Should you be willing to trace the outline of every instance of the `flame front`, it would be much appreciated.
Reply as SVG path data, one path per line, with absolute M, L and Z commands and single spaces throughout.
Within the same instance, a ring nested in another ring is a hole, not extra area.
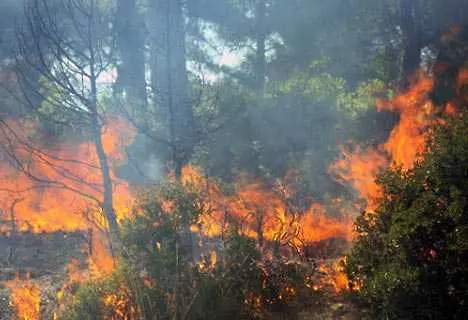
M 0 192 L 0 204 L 4 213 L 13 212 L 15 219 L 21 222 L 28 222 L 19 225 L 20 229 L 30 229 L 34 232 L 45 232 L 87 230 L 90 221 L 99 225 L 103 224 L 102 219 L 95 209 L 102 196 L 102 178 L 98 158 L 93 143 L 87 141 L 78 143 L 71 141 L 59 143 L 53 146 L 46 146 L 40 150 L 31 145 L 43 145 L 39 142 L 30 141 L 26 135 L 32 132 L 27 132 L 22 136 L 18 136 L 19 132 L 24 132 L 24 123 L 12 122 L 8 125 L 14 130 L 2 137 L 4 146 L 9 146 L 8 150 L 3 150 L 19 160 L 14 164 L 3 162 L 0 166 L 2 188 Z M 132 142 L 134 134 L 127 124 L 120 117 L 110 121 L 103 131 L 103 143 L 113 168 L 124 160 L 124 147 Z M 116 199 L 115 205 L 119 218 L 124 218 L 127 214 L 131 201 L 128 183 L 118 178 L 113 170 L 111 174 L 114 182 L 114 192 L 119 195 Z M 12 209 L 12 201 L 16 201 L 15 205 Z M 83 216 L 87 211 L 89 216 Z M 32 127 L 31 122 L 27 126 Z
M 10 120 L 8 126 L 11 130 L 2 135 L 4 151 L 18 162 L 1 162 L 0 167 L 0 183 L 2 187 L 0 191 L 0 206 L 4 215 L 1 220 L 13 222 L 18 231 L 46 232 L 67 231 L 65 232 L 94 230 L 93 247 L 93 262 L 109 272 L 108 254 L 103 247 L 104 236 L 100 235 L 106 224 L 105 219 L 99 207 L 102 195 L 102 176 L 94 144 L 86 141 L 77 144 L 73 141 L 63 141 L 53 146 L 46 145 L 40 150 L 32 145 L 44 145 L 38 141 L 33 141 L 28 136 L 36 129 L 32 122 L 22 123 Z M 132 143 L 135 134 L 133 128 L 121 118 L 113 118 L 103 129 L 102 136 L 104 146 L 112 169 L 125 162 L 124 147 Z M 114 206 L 119 219 L 126 218 L 131 207 L 132 199 L 128 183 L 118 178 L 113 169 L 111 175 L 114 182 L 115 201 Z
M 10 221 L 10 226 L 3 224 L 2 227 L 7 234 L 15 232 L 53 233 L 58 231 L 71 232 L 79 231 L 90 235 L 89 276 L 101 276 L 111 273 L 114 267 L 114 262 L 109 250 L 105 233 L 106 221 L 99 205 L 102 201 L 102 176 L 94 144 L 86 141 L 63 140 L 54 144 L 37 142 L 34 134 L 38 129 L 34 122 L 9 121 L 2 129 L 1 142 L 3 155 L 9 160 L 0 162 L 0 210 L 2 214 L 1 221 Z M 127 217 L 132 205 L 132 197 L 128 183 L 118 178 L 114 171 L 116 167 L 125 162 L 125 146 L 131 144 L 135 135 L 134 129 L 123 119 L 116 117 L 109 120 L 102 133 L 103 144 L 109 160 L 114 187 L 115 197 L 114 207 L 119 220 Z M 9 284 L 12 302 L 20 319 L 39 319 L 39 305 L 41 294 L 39 286 L 30 281 L 15 280 Z M 73 261 L 69 266 L 69 277 L 74 281 L 82 281 L 88 278 L 76 268 L 77 262 Z
M 224 195 L 215 181 L 203 177 L 195 167 L 185 167 L 182 180 L 186 184 L 191 183 L 203 188 L 206 192 L 207 196 L 203 207 L 208 209 L 200 218 L 201 231 L 207 237 L 221 237 L 230 226 L 235 228 L 244 235 L 261 241 L 275 242 L 285 245 L 291 245 L 298 248 L 306 244 L 337 237 L 350 241 L 354 238 L 352 216 L 336 208 L 334 209 L 339 213 L 337 218 L 330 218 L 324 206 L 318 203 L 313 203 L 306 209 L 300 209 L 290 203 L 290 197 L 294 194 L 294 190 L 288 186 L 278 185 L 272 188 L 267 188 L 261 182 L 243 183 L 239 182 L 234 195 Z
M 381 187 L 376 183 L 375 179 L 380 172 L 388 166 L 388 159 L 385 155 L 378 151 L 370 148 L 362 150 L 359 146 L 355 146 L 351 152 L 342 149 L 342 158 L 334 163 L 330 167 L 330 172 L 335 175 L 340 182 L 351 185 L 358 191 L 361 198 L 367 201 L 366 211 L 371 211 L 375 210 L 381 197 L 382 193 Z

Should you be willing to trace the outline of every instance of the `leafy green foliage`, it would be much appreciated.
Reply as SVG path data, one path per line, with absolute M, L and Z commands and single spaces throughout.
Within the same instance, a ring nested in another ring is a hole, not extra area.
M 124 268 L 120 268 L 116 273 L 106 278 L 87 282 L 79 285 L 74 285 L 76 291 L 72 292 L 73 296 L 60 316 L 60 319 L 69 320 L 87 320 L 110 319 L 135 318 L 138 314 L 138 310 L 134 307 L 133 296 L 131 292 L 125 285 L 131 281 L 134 277 Z
M 424 159 L 411 170 L 404 172 L 399 169 L 391 170 L 381 177 L 379 182 L 384 189 L 384 198 L 376 213 L 364 213 L 356 223 L 360 236 L 348 258 L 347 269 L 350 279 L 362 285 L 362 295 L 372 306 L 381 317 L 393 319 L 463 319 L 468 297 L 467 293 L 468 251 L 468 200 L 468 138 L 466 134 L 468 127 L 468 116 L 464 115 L 438 128 L 435 137 L 431 142 Z
M 268 319 L 276 315 L 291 317 L 298 313 L 305 306 L 317 301 L 320 292 L 312 289 L 317 271 L 317 266 L 309 261 L 288 260 L 284 258 L 268 258 L 260 251 L 255 240 L 239 235 L 235 229 L 230 230 L 224 239 L 210 239 L 217 242 L 216 259 L 202 249 L 195 257 L 190 246 L 184 246 L 182 223 L 193 224 L 205 209 L 202 204 L 204 195 L 192 185 L 172 181 L 157 186 L 141 194 L 136 209 L 135 218 L 126 222 L 122 236 L 123 244 L 120 266 L 114 274 L 101 280 L 80 285 L 75 291 L 75 299 L 68 306 L 64 314 L 64 319 L 101 319 L 112 314 L 112 307 L 116 308 L 117 301 L 121 314 L 137 314 L 145 318 L 170 319 L 177 313 L 187 319 L 200 320 L 219 319 L 225 317 L 232 319 Z
M 255 241 L 239 235 L 232 231 L 224 245 L 224 249 L 221 253 L 221 258 L 209 272 L 200 272 L 198 286 L 200 295 L 196 311 L 196 319 L 218 319 L 223 316 L 229 316 L 233 319 L 269 319 L 275 316 L 293 317 L 304 307 L 318 302 L 321 293 L 312 289 L 312 278 L 317 274 L 316 265 L 278 258 L 266 258 L 256 247 Z
M 160 314 L 163 318 L 177 307 L 173 299 L 175 293 L 189 296 L 193 294 L 190 283 L 193 276 L 191 263 L 192 259 L 192 248 L 186 226 L 196 223 L 198 215 L 204 211 L 201 199 L 201 194 L 192 185 L 183 185 L 175 181 L 171 181 L 147 191 L 140 196 L 137 206 L 137 212 L 133 221 L 129 221 L 124 228 L 123 242 L 125 247 L 124 258 L 136 272 L 146 274 L 148 278 L 155 281 L 155 285 L 151 285 L 144 290 L 146 298 L 140 302 L 146 306 L 145 311 L 148 315 L 155 314 Z

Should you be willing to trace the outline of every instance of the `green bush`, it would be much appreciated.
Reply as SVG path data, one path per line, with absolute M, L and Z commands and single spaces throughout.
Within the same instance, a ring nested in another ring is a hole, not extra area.
M 356 226 L 360 235 L 347 260 L 347 271 L 351 280 L 361 284 L 361 293 L 382 319 L 464 319 L 468 300 L 468 120 L 468 116 L 464 115 L 448 121 L 448 124 L 437 128 L 434 138 L 430 142 L 423 160 L 416 164 L 415 168 L 404 173 L 401 169 L 392 169 L 380 177 L 379 182 L 384 191 L 384 198 L 375 213 L 364 213 L 357 221 Z
M 199 263 L 193 255 L 191 248 L 184 243 L 184 225 L 189 226 L 197 221 L 199 215 L 205 213 L 203 193 L 190 184 L 183 185 L 172 181 L 155 187 L 146 191 L 141 195 L 135 208 L 135 216 L 124 224 L 122 235 L 123 248 L 118 270 L 112 275 L 104 279 L 81 285 L 75 294 L 74 301 L 68 306 L 63 318 L 67 320 L 86 319 L 125 319 L 124 315 L 131 314 L 146 319 L 172 319 L 177 312 L 179 318 L 191 320 L 240 319 L 270 319 L 275 313 L 289 318 L 303 307 L 305 300 L 310 299 L 312 293 L 316 294 L 309 282 L 317 270 L 314 264 L 288 261 L 280 258 L 267 259 L 258 247 L 256 241 L 240 235 L 234 230 L 229 231 L 224 241 L 218 238 L 219 244 L 216 261 L 205 260 Z M 119 308 L 114 308 L 117 300 Z
M 80 284 L 72 285 L 72 292 L 66 293 L 72 296 L 65 309 L 60 316 L 60 319 L 67 320 L 89 320 L 112 319 L 136 319 L 139 313 L 133 298 L 132 291 L 129 289 L 128 284 L 131 278 L 129 274 L 122 269 L 120 269 L 110 276 L 102 279 L 96 279 Z

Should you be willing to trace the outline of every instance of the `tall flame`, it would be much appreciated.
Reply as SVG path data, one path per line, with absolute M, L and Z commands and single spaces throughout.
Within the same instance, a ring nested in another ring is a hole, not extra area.
M 358 191 L 361 198 L 367 200 L 367 210 L 373 211 L 377 206 L 382 192 L 381 187 L 377 184 L 375 180 L 377 176 L 382 170 L 388 166 L 388 159 L 383 153 L 371 148 L 363 149 L 356 145 L 352 151 L 347 151 L 346 149 L 342 148 L 342 158 L 334 163 L 330 166 L 330 171 L 336 175 L 339 181 L 346 184 L 349 183 Z
M 400 167 L 404 170 L 411 169 L 425 151 L 427 139 L 432 135 L 432 126 L 444 123 L 442 115 L 454 115 L 458 112 L 452 102 L 444 106 L 435 106 L 428 96 L 434 88 L 434 78 L 419 72 L 413 85 L 406 91 L 399 94 L 390 101 L 377 101 L 377 110 L 384 110 L 396 112 L 400 115 L 399 122 L 391 132 L 387 141 L 376 147 L 362 148 L 355 145 L 350 152 L 343 148 L 341 159 L 330 165 L 330 171 L 336 176 L 338 181 L 346 184 L 350 184 L 359 192 L 360 198 L 366 200 L 367 204 L 366 210 L 371 212 L 375 210 L 380 200 L 382 191 L 375 180 L 379 173 L 391 166 Z M 457 87 L 459 91 L 468 82 L 468 72 L 464 70 L 459 74 Z
M 102 179 L 97 155 L 93 143 L 86 141 L 62 141 L 53 145 L 41 143 L 30 137 L 36 128 L 33 122 L 9 121 L 1 137 L 5 152 L 13 162 L 0 162 L 0 208 L 4 215 L 3 220 L 14 220 L 17 229 L 41 232 L 92 230 L 92 256 L 89 262 L 91 275 L 99 276 L 112 272 L 114 265 L 102 232 L 106 225 L 102 212 L 97 208 L 102 196 Z M 208 237 L 222 237 L 229 227 L 237 228 L 242 234 L 265 243 L 277 243 L 284 246 L 300 247 L 307 244 L 337 237 L 352 241 L 354 237 L 352 215 L 341 209 L 339 205 L 311 203 L 308 208 L 300 208 L 292 204 L 294 189 L 285 182 L 272 187 L 258 181 L 238 182 L 234 194 L 225 194 L 214 180 L 203 176 L 199 170 L 189 166 L 183 169 L 182 182 L 193 184 L 206 192 L 203 207 L 207 209 L 200 218 L 199 225 L 193 228 Z M 421 74 L 412 88 L 389 101 L 378 101 L 378 110 L 388 110 L 400 113 L 400 121 L 392 131 L 387 142 L 375 148 L 354 147 L 350 152 L 343 148 L 343 157 L 329 168 L 341 182 L 351 183 L 367 203 L 367 210 L 375 210 L 382 192 L 375 179 L 379 172 L 392 165 L 410 169 L 425 149 L 425 144 L 430 133 L 429 128 L 441 119 L 438 115 L 441 110 L 433 105 L 427 97 L 434 85 L 432 78 Z M 118 178 L 114 168 L 125 162 L 125 147 L 132 143 L 135 136 L 135 129 L 122 118 L 111 118 L 102 133 L 103 144 L 109 158 L 116 197 L 114 204 L 119 220 L 126 218 L 132 206 L 132 193 L 127 181 Z M 346 287 L 346 278 L 339 271 L 333 281 L 336 291 Z M 85 276 L 70 266 L 70 278 L 80 281 Z M 460 83 L 468 81 L 468 76 L 466 72 L 460 74 Z M 446 106 L 443 113 L 454 113 L 454 106 Z M 169 202 L 163 207 L 170 213 L 173 204 Z M 29 296 L 20 290 L 14 297 Z M 32 296 L 38 296 L 37 291 L 29 286 Z M 330 218 L 330 211 L 334 212 L 337 218 Z M 112 303 L 114 297 L 109 297 L 108 302 Z M 28 160 L 21 163 L 15 159 Z
M 432 78 L 424 74 L 420 74 L 417 80 L 409 90 L 398 95 L 390 101 L 377 101 L 377 107 L 378 111 L 385 110 L 396 112 L 400 114 L 400 120 L 398 124 L 392 131 L 388 140 L 384 145 L 384 148 L 390 156 L 393 163 L 398 166 L 402 166 L 403 169 L 410 169 L 424 151 L 429 133 L 430 126 L 434 124 L 437 118 L 436 109 L 428 97 L 434 86 L 434 82 Z

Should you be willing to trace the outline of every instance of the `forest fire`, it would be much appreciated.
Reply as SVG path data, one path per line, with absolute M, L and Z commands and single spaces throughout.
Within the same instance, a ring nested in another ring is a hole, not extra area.
M 309 208 L 303 209 L 298 208 L 292 204 L 289 198 L 294 194 L 294 189 L 278 185 L 273 188 L 268 189 L 258 182 L 250 183 L 238 183 L 236 192 L 232 195 L 225 195 L 221 193 L 218 185 L 212 180 L 203 178 L 197 169 L 192 167 L 186 167 L 183 171 L 183 183 L 188 184 L 193 184 L 203 188 L 207 195 L 204 207 L 208 209 L 206 213 L 199 218 L 202 232 L 205 236 L 214 237 L 220 237 L 230 226 L 236 228 L 246 236 L 256 239 L 261 243 L 264 241 L 275 242 L 283 246 L 291 246 L 295 248 L 300 248 L 305 244 L 335 237 L 340 237 L 351 241 L 353 237 L 352 217 L 345 212 L 340 212 L 340 208 L 334 208 L 339 214 L 339 218 L 329 218 L 324 206 L 318 203 L 312 203 Z
M 410 169 L 424 151 L 429 132 L 430 126 L 436 124 L 437 116 L 435 108 L 429 99 L 429 95 L 434 85 L 433 79 L 425 75 L 421 74 L 413 85 L 409 90 L 398 95 L 390 101 L 378 101 L 377 108 L 380 111 L 386 110 L 396 112 L 401 116 L 398 124 L 392 131 L 388 140 L 383 146 L 385 150 L 390 156 L 392 165 L 400 166 L 404 169 Z
M 420 72 L 411 87 L 406 91 L 399 94 L 389 101 L 377 101 L 377 109 L 381 111 L 385 110 L 395 112 L 400 115 L 399 122 L 391 132 L 387 141 L 379 146 L 363 148 L 359 146 L 352 146 L 350 152 L 343 148 L 342 158 L 330 166 L 330 172 L 336 176 L 338 180 L 344 184 L 350 184 L 358 191 L 360 198 L 367 202 L 366 211 L 372 212 L 377 208 L 382 191 L 375 181 L 379 173 L 391 166 L 400 167 L 404 170 L 411 169 L 420 158 L 426 147 L 426 143 L 432 132 L 432 126 L 443 123 L 443 115 L 453 116 L 456 112 L 456 108 L 451 102 L 444 106 L 435 106 L 430 99 L 429 96 L 434 86 L 434 79 Z M 466 70 L 460 72 L 458 79 L 458 88 L 462 87 L 468 80 Z
M 22 320 L 245 319 L 463 319 L 466 312 L 468 277 L 467 247 L 468 239 L 468 151 L 468 1 L 330 1 L 114 0 L 5 0 L 0 5 L 0 319 Z
M 72 142 L 61 141 L 40 151 L 27 143 L 27 137 L 17 136 L 15 128 L 26 125 L 11 121 L 9 125 L 10 131 L 4 132 L 2 143 L 9 147 L 4 150 L 14 159 L 30 158 L 26 167 L 21 163 L 2 163 L 0 202 L 5 221 L 9 221 L 19 231 L 43 232 L 91 230 L 91 255 L 89 259 L 89 272 L 87 276 L 78 269 L 76 260 L 69 265 L 69 277 L 71 282 L 80 282 L 90 277 L 99 277 L 110 274 L 114 268 L 114 260 L 107 245 L 105 233 L 106 223 L 98 206 L 102 192 L 101 179 L 97 157 L 91 143 L 81 142 L 74 146 Z M 234 228 L 243 235 L 256 240 L 260 246 L 267 248 L 272 245 L 281 248 L 292 248 L 303 253 L 306 245 L 333 238 L 342 238 L 351 243 L 355 235 L 353 229 L 353 213 L 340 208 L 339 201 L 327 205 L 311 202 L 307 208 L 298 208 L 291 200 L 295 193 L 294 188 L 282 182 L 269 188 L 260 182 L 238 182 L 233 194 L 224 194 L 215 180 L 203 176 L 198 168 L 187 166 L 182 171 L 182 183 L 187 186 L 192 185 L 203 192 L 205 196 L 201 205 L 205 209 L 197 225 L 192 226 L 193 231 L 199 231 L 206 237 L 223 238 L 229 228 Z M 380 172 L 391 165 L 410 169 L 424 150 L 431 126 L 441 121 L 440 113 L 453 114 L 455 109 L 452 105 L 437 111 L 427 97 L 433 86 L 431 78 L 421 75 L 411 89 L 389 101 L 379 101 L 378 110 L 387 110 L 400 113 L 400 121 L 392 131 L 387 142 L 375 148 L 365 148 L 355 147 L 351 152 L 344 150 L 342 159 L 332 164 L 330 170 L 341 183 L 350 183 L 367 202 L 367 211 L 374 211 L 382 195 L 375 179 Z M 115 207 L 119 220 L 129 217 L 132 209 L 132 191 L 127 181 L 119 179 L 114 169 L 126 162 L 124 148 L 131 144 L 135 135 L 134 128 L 121 118 L 112 118 L 101 135 L 113 170 L 111 174 L 114 182 Z M 36 319 L 40 297 L 40 288 L 29 282 L 16 281 L 11 287 L 12 300 L 23 319 Z M 338 292 L 348 288 L 348 281 L 338 262 L 324 263 L 319 268 L 327 276 L 323 281 L 324 286 L 331 286 Z M 119 310 L 128 308 L 124 295 L 111 295 L 106 297 L 105 303 L 114 305 Z M 162 209 L 169 214 L 174 210 L 174 204 L 166 200 Z M 210 251 L 211 261 L 218 260 L 215 251 Z M 460 81 L 467 81 L 467 76 L 463 72 L 459 77 Z M 34 130 L 33 123 L 26 123 L 30 131 Z M 64 287 L 58 295 L 59 302 L 63 296 Z M 330 211 L 334 211 L 336 218 L 330 218 Z
M 3 128 L 2 143 L 6 155 L 14 162 L 1 162 L 0 169 L 2 173 L 0 180 L 2 187 L 0 192 L 1 220 L 10 225 L 6 230 L 10 235 L 18 232 L 51 233 L 59 231 L 66 232 L 82 231 L 90 236 L 89 262 L 90 274 L 95 277 L 109 274 L 114 269 L 114 262 L 109 250 L 105 234 L 106 224 L 98 205 L 102 194 L 102 180 L 97 157 L 93 144 L 89 142 L 61 141 L 53 145 L 47 144 L 41 151 L 37 146 L 42 145 L 37 141 L 31 141 L 31 135 L 37 128 L 32 122 L 22 123 L 10 120 Z M 134 132 L 130 125 L 121 118 L 112 118 L 102 133 L 104 147 L 113 168 L 125 161 L 124 147 L 132 142 Z M 12 301 L 21 319 L 38 319 L 38 305 L 41 293 L 39 287 L 32 283 L 18 280 L 10 286 L 12 293 Z M 125 218 L 130 210 L 132 199 L 127 181 L 119 180 L 113 171 L 112 174 L 116 195 L 115 208 L 119 219 Z M 78 276 L 77 268 L 71 268 L 70 277 L 76 281 L 85 279 L 83 275 Z M 29 128 L 26 132 L 18 128 Z M 25 134 L 20 136 L 20 131 Z
M 30 147 L 26 142 L 28 138 L 17 136 L 15 128 L 21 124 L 12 122 L 10 135 L 4 135 L 5 143 L 11 148 L 5 149 L 20 160 L 27 157 L 31 159 L 27 167 L 14 167 L 20 163 L 2 164 L 2 191 L 0 198 L 4 215 L 3 220 L 8 221 L 17 228 L 8 232 L 24 232 L 87 231 L 89 235 L 91 244 L 89 262 L 89 272 L 83 273 L 77 265 L 78 261 L 72 261 L 68 267 L 69 282 L 81 282 L 91 277 L 101 277 L 111 273 L 114 268 L 114 260 L 109 250 L 104 232 L 106 224 L 98 205 L 102 191 L 98 160 L 91 143 L 82 142 L 73 148 L 73 143 L 60 142 L 45 151 Z M 200 223 L 203 234 L 208 237 L 221 237 L 229 226 L 235 226 L 243 234 L 262 242 L 276 243 L 281 246 L 301 249 L 305 244 L 339 236 L 350 241 L 353 236 L 351 216 L 341 216 L 337 218 L 329 218 L 325 208 L 320 204 L 314 203 L 307 209 L 300 210 L 289 204 L 287 199 L 295 192 L 281 185 L 269 190 L 260 183 L 239 183 L 236 192 L 232 195 L 224 195 L 214 181 L 204 178 L 197 168 L 187 166 L 183 171 L 182 181 L 186 184 L 192 184 L 206 192 L 207 196 L 203 206 L 210 209 L 200 217 Z M 110 121 L 103 132 L 103 142 L 113 169 L 125 162 L 123 149 L 131 143 L 134 136 L 133 130 L 123 119 L 116 118 Z M 16 286 L 12 288 L 20 314 L 28 314 L 24 319 L 29 319 L 30 308 L 36 310 L 36 304 L 29 301 L 34 297 L 40 299 L 41 292 L 39 287 L 18 281 Z M 113 170 L 114 190 L 116 196 L 115 208 L 120 220 L 126 218 L 132 207 L 132 194 L 127 182 L 119 179 Z M 125 302 L 117 296 L 108 296 L 106 302 L 120 306 Z M 62 303 L 68 284 L 58 292 L 59 310 Z M 173 205 L 168 202 L 164 207 L 169 213 Z M 30 131 L 35 127 L 29 122 Z M 216 255 L 212 252 L 212 258 Z M 22 311 L 23 305 L 26 311 Z
M 330 166 L 331 173 L 335 174 L 338 180 L 344 184 L 351 184 L 358 192 L 361 198 L 367 201 L 366 210 L 372 211 L 377 207 L 381 193 L 381 189 L 375 180 L 379 173 L 388 166 L 388 159 L 381 152 L 368 148 L 363 150 L 359 146 L 355 146 L 352 151 L 342 150 L 342 159 L 335 162 Z
M 99 269 L 109 271 L 109 259 L 102 232 L 105 228 L 105 220 L 98 208 L 102 192 L 102 180 L 97 157 L 93 144 L 88 142 L 60 142 L 52 146 L 48 145 L 42 150 L 31 146 L 27 135 L 34 133 L 35 127 L 31 122 L 26 124 L 29 129 L 23 136 L 18 136 L 18 127 L 26 125 L 15 121 L 8 123 L 9 132 L 4 128 L 3 145 L 7 147 L 3 150 L 13 159 L 17 159 L 17 163 L 2 163 L 0 169 L 2 173 L 0 180 L 2 187 L 0 194 L 0 203 L 3 215 L 2 220 L 9 221 L 16 227 L 16 231 L 45 232 L 65 231 L 69 232 L 93 230 L 93 252 L 92 261 Z M 115 167 L 124 161 L 124 147 L 132 142 L 134 133 L 129 124 L 119 118 L 113 118 L 103 130 L 103 143 L 111 163 Z M 125 218 L 130 209 L 132 199 L 127 181 L 119 180 L 112 172 L 115 193 L 119 195 L 116 199 L 115 208 L 119 219 Z M 29 159 L 26 165 L 20 162 Z
M 92 229 L 92 254 L 89 261 L 89 275 L 85 276 L 72 262 L 69 269 L 70 281 L 83 281 L 87 276 L 98 277 L 111 273 L 114 268 L 114 262 L 102 232 L 106 227 L 105 219 L 97 208 L 102 190 L 98 161 L 92 144 L 83 142 L 75 146 L 61 142 L 43 152 L 29 147 L 25 143 L 12 144 L 12 141 L 24 142 L 22 137 L 14 136 L 11 131 L 4 142 L 13 147 L 10 152 L 21 159 L 29 155 L 31 162 L 19 172 L 12 165 L 2 164 L 2 179 L 3 191 L 0 198 L 5 218 L 16 224 L 19 231 L 45 232 L 85 230 Z M 289 201 L 295 192 L 290 186 L 281 184 L 268 188 L 260 182 L 238 182 L 234 193 L 226 196 L 214 180 L 203 176 L 197 168 L 188 166 L 183 169 L 182 182 L 186 185 L 193 185 L 205 193 L 203 206 L 206 210 L 193 230 L 198 230 L 206 237 L 222 237 L 230 227 L 236 228 L 241 234 L 254 239 L 262 246 L 271 243 L 281 247 L 289 247 L 301 251 L 308 244 L 332 238 L 343 238 L 350 242 L 354 239 L 353 215 L 336 206 L 311 203 L 308 208 L 298 208 Z M 390 165 L 410 169 L 424 149 L 430 126 L 439 121 L 435 108 L 426 98 L 434 84 L 430 78 L 421 76 L 412 89 L 387 102 L 379 102 L 378 109 L 394 111 L 400 113 L 400 121 L 392 131 L 387 142 L 375 149 L 355 147 L 351 152 L 343 150 L 343 158 L 331 165 L 330 170 L 341 182 L 351 183 L 367 203 L 367 210 L 375 210 L 382 192 L 374 180 L 379 173 Z M 131 143 L 135 134 L 133 128 L 122 119 L 116 118 L 111 121 L 103 132 L 104 145 L 113 168 L 125 163 L 124 148 Z M 12 288 L 13 300 L 19 311 L 28 320 L 32 311 L 37 312 L 37 301 L 40 297 L 40 289 L 28 283 L 17 282 Z M 132 206 L 132 193 L 127 182 L 119 179 L 113 170 L 116 199 L 115 207 L 120 220 L 128 217 Z M 336 261 L 330 265 L 323 264 L 319 267 L 327 275 L 323 285 L 330 285 L 338 292 L 348 288 L 347 278 Z M 126 307 L 124 301 L 116 295 L 106 297 L 106 303 Z M 173 210 L 173 203 L 166 202 L 163 209 L 169 213 Z M 329 210 L 335 211 L 338 218 L 329 218 Z M 211 251 L 212 260 L 216 260 L 216 254 Z M 24 225 L 15 221 L 28 221 Z M 11 123 L 12 128 L 21 124 Z M 460 74 L 460 79 L 467 78 Z
M 349 281 L 343 269 L 342 263 L 344 259 L 339 259 L 335 260 L 322 263 L 319 267 L 319 271 L 324 274 L 324 278 L 315 289 L 317 290 L 324 286 L 331 286 L 337 293 L 345 291 L 349 289 Z M 355 290 L 357 288 L 352 288 Z

